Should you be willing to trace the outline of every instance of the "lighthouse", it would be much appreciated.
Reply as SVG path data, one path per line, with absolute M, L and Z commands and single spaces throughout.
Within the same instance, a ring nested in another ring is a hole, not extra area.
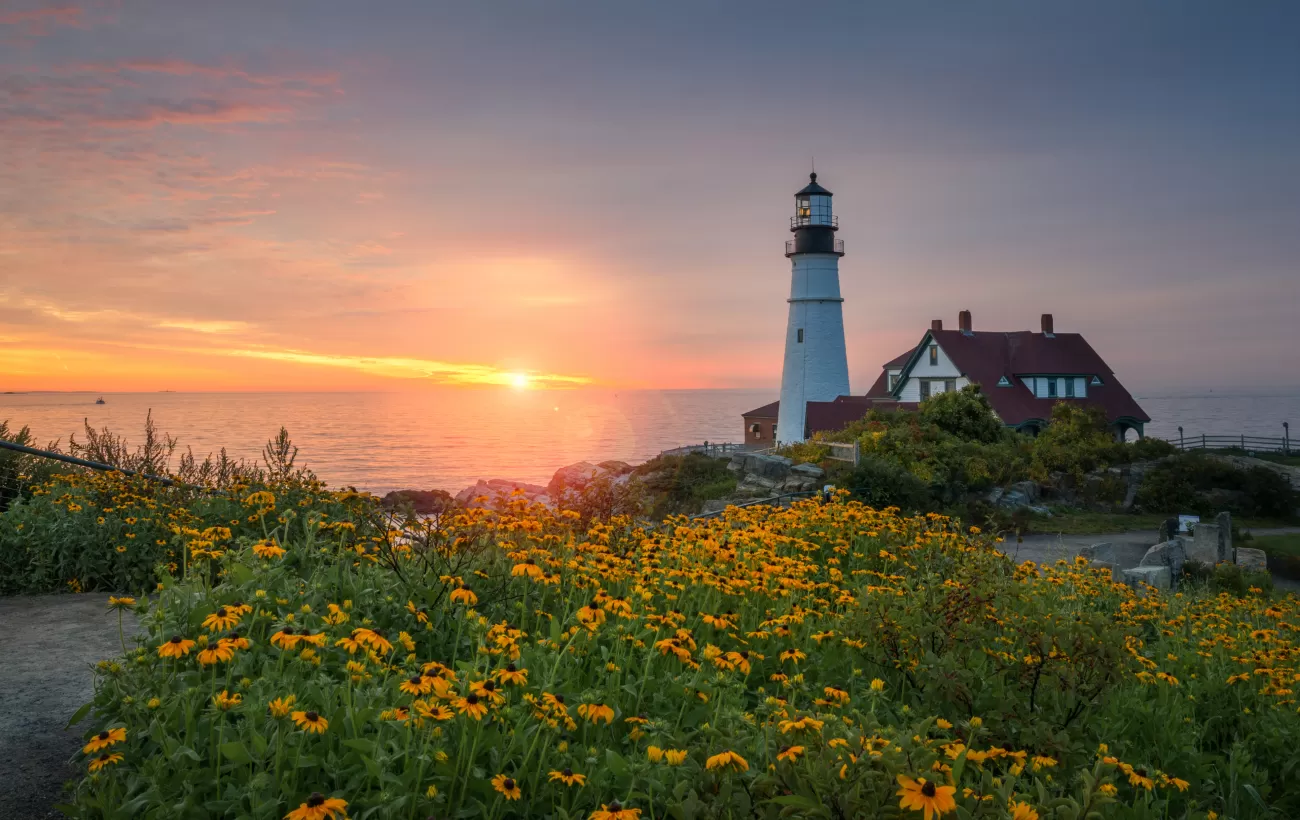
M 793 238 L 787 241 L 785 256 L 791 260 L 792 269 L 782 382 L 776 438 L 781 443 L 799 442 L 805 439 L 806 403 L 810 401 L 830 401 L 849 393 L 849 385 L 838 262 L 844 254 L 843 241 L 835 238 L 839 222 L 832 210 L 832 193 L 820 185 L 815 172 L 810 174 L 810 183 L 795 194 L 795 213 L 790 222 Z

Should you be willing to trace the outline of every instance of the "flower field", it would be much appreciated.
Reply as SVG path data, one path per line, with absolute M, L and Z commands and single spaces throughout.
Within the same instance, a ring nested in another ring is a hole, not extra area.
M 187 497 L 106 476 L 57 480 L 0 516 L 0 555 L 7 585 L 100 587 L 149 593 L 113 599 L 112 607 L 136 609 L 145 632 L 140 644 L 98 666 L 96 699 L 74 718 L 86 730 L 82 778 L 64 810 L 80 817 L 418 818 L 443 817 L 665 818 L 752 817 L 1048 818 L 1285 817 L 1300 815 L 1297 769 L 1300 602 L 1289 596 L 1138 595 L 1081 565 L 1015 566 L 989 537 L 940 516 L 909 518 L 847 502 L 733 510 L 718 520 L 592 523 L 518 502 L 510 512 L 464 511 L 429 520 L 387 517 L 369 498 L 300 482 Z

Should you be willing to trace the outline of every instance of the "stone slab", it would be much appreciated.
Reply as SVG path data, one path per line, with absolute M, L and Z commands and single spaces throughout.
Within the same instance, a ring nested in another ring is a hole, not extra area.
M 1142 591 L 1146 585 L 1160 590 L 1171 590 L 1172 576 L 1168 566 L 1140 566 L 1123 571 L 1124 582 L 1135 589 Z
M 1240 547 L 1236 549 L 1236 564 L 1244 570 L 1251 571 L 1267 571 L 1267 555 L 1263 550 L 1251 548 Z

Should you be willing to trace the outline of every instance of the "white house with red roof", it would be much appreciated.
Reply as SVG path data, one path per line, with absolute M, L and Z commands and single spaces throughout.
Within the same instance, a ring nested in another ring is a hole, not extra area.
M 970 384 L 978 384 L 1004 425 L 1034 435 L 1049 423 L 1053 406 L 1062 401 L 1100 408 L 1119 439 L 1132 430 L 1140 438 L 1150 419 L 1116 377 L 1113 371 L 1079 333 L 1055 333 L 1052 314 L 1042 314 L 1040 331 L 975 331 L 970 311 L 961 311 L 957 330 L 943 330 L 942 320 L 935 320 L 915 347 L 885 363 L 871 388 L 862 396 L 841 395 L 832 401 L 806 402 L 804 439 L 817 432 L 837 430 L 862 417 L 870 409 L 915 409 L 922 400 L 938 393 L 956 391 Z M 780 406 L 779 401 L 744 414 L 746 442 L 757 447 L 774 445 Z

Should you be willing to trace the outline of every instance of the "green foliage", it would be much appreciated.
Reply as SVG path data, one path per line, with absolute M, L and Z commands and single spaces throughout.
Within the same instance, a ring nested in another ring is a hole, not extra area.
M 650 515 L 657 518 L 673 514 L 698 511 L 705 501 L 722 498 L 734 492 L 738 482 L 738 476 L 727 468 L 728 460 L 715 458 L 698 453 L 691 453 L 681 456 L 659 456 L 637 467 L 633 473 L 649 496 Z
M 876 509 L 895 507 L 908 511 L 926 511 L 932 504 L 930 488 L 912 473 L 904 469 L 895 462 L 876 456 L 867 456 L 860 459 L 859 464 L 842 479 L 843 485 L 850 489 L 853 497 Z
M 1246 570 L 1235 564 L 1226 563 L 1211 565 L 1195 561 L 1188 561 L 1184 564 L 1183 577 L 1195 588 L 1202 588 L 1212 594 L 1226 593 L 1239 598 L 1244 598 L 1261 593 L 1270 595 L 1274 589 L 1272 575 L 1267 571 Z
M 970 384 L 959 391 L 939 393 L 921 402 L 918 412 L 922 423 L 932 424 L 944 431 L 964 441 L 991 444 L 1002 440 L 1009 435 L 1005 427 L 997 417 L 990 403 L 977 384 Z
M 42 484 L 58 472 L 72 469 L 61 463 L 4 449 L 0 449 L 0 512 L 15 500 L 27 494 L 32 487 Z M 54 450 L 58 442 L 41 446 L 33 438 L 27 426 L 11 431 L 7 421 L 0 419 L 0 440 L 32 448 Z
M 1251 547 L 1261 549 L 1266 553 L 1269 570 L 1282 577 L 1300 581 L 1300 533 L 1253 536 L 1248 543 Z
M 1146 475 L 1134 501 L 1141 509 L 1152 512 L 1198 514 L 1205 517 L 1227 510 L 1235 515 L 1269 517 L 1285 519 L 1292 517 L 1300 501 L 1285 476 L 1265 467 L 1242 468 L 1204 453 L 1190 453 L 1160 465 Z
M 1051 422 L 1033 441 L 1032 476 L 1039 481 L 1046 480 L 1052 473 L 1063 472 L 1081 481 L 1084 474 L 1097 468 L 1127 461 L 1124 445 L 1116 441 L 1109 430 L 1105 416 L 1100 408 L 1060 402 L 1053 407 Z

